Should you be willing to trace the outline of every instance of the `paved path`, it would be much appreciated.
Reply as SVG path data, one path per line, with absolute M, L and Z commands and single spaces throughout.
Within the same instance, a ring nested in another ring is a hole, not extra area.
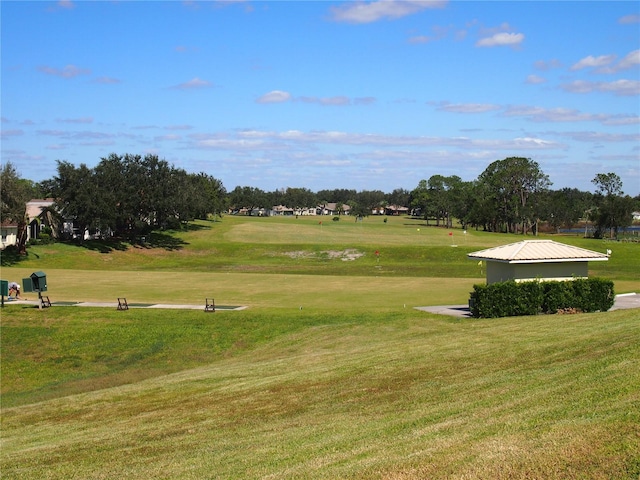
M 416 307 L 416 309 L 432 313 L 446 315 L 463 318 L 472 316 L 467 305 L 446 305 L 444 306 Z M 622 309 L 627 309 L 640 308 L 640 294 L 631 293 L 629 294 L 625 294 L 617 295 L 613 306 L 610 311 Z
M 204 303 L 200 305 L 186 304 L 162 304 L 140 303 L 128 302 L 129 309 L 180 309 L 203 310 L 204 312 L 205 307 Z M 63 306 L 86 307 L 105 307 L 117 309 L 119 303 L 115 302 L 58 302 L 52 301 L 52 306 L 56 307 Z M 246 309 L 246 306 L 234 306 L 216 305 L 215 311 L 237 311 Z M 18 304 L 38 306 L 38 300 L 17 300 L 7 301 L 5 298 L 5 304 Z
M 462 318 L 471 317 L 468 305 L 446 305 L 442 306 L 413 307 L 419 310 L 437 314 L 446 315 Z M 640 294 L 632 293 L 617 295 L 613 306 L 610 311 L 622 309 L 627 309 L 640 308 Z M 152 309 L 156 308 L 167 309 L 179 309 L 204 310 L 204 305 L 180 304 L 155 304 L 129 303 L 130 309 L 141 308 Z M 52 302 L 52 306 L 71 306 L 102 307 L 117 308 L 117 302 Z M 237 311 L 246 309 L 246 306 L 232 306 L 216 305 L 216 311 Z M 17 300 L 7 301 L 5 298 L 5 304 L 25 304 L 38 305 L 38 301 L 22 300 Z

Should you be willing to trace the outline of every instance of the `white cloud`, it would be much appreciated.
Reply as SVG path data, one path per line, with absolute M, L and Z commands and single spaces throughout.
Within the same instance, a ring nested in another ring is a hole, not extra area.
M 316 103 L 325 106 L 339 106 L 350 105 L 351 101 L 348 97 L 344 96 L 324 97 L 313 97 L 304 96 L 300 97 L 296 97 L 296 101 L 300 101 L 306 103 Z
M 198 77 L 194 77 L 194 78 L 186 82 L 170 87 L 174 89 L 185 90 L 199 89 L 212 87 L 213 85 L 212 83 L 206 80 L 201 79 Z
M 408 39 L 408 43 L 413 44 L 422 44 L 440 40 L 447 37 L 451 31 L 452 27 L 435 26 L 431 29 L 433 33 L 432 35 L 417 35 L 413 36 Z M 456 39 L 461 40 L 461 33 L 460 31 L 455 34 L 456 35 Z M 466 32 L 463 33 L 466 35 Z
M 391 20 L 414 14 L 423 10 L 431 8 L 441 8 L 448 2 L 445 0 L 377 0 L 379 1 L 365 2 L 359 1 L 346 3 L 341 6 L 331 8 L 331 19 L 338 22 L 344 22 L 357 24 L 370 23 L 384 19 Z
M 180 135 L 174 134 L 166 134 L 168 135 L 163 135 L 154 137 L 154 140 L 159 141 L 171 141 L 180 140 L 182 137 Z
M 183 125 L 171 125 L 164 127 L 167 130 L 190 130 L 194 127 L 193 126 L 185 124 L 181 124 Z
M 611 126 L 634 125 L 640 123 L 640 117 L 636 114 L 618 114 L 614 115 L 604 114 L 596 114 L 581 112 L 579 110 L 563 108 L 554 108 L 550 109 L 532 106 L 508 106 L 502 114 L 508 117 L 522 117 L 535 122 L 597 122 L 602 124 Z
M 432 39 L 434 38 L 428 36 L 422 35 L 417 35 L 419 36 L 414 36 L 409 38 L 408 42 L 412 44 L 422 44 L 427 43 L 435 39 Z
M 626 55 L 623 59 L 621 59 L 619 63 L 614 67 L 616 71 L 623 70 L 634 67 L 640 65 L 640 48 L 639 50 L 635 50 Z
M 115 78 L 104 76 L 102 76 L 97 78 L 93 81 L 96 83 L 103 84 L 116 84 L 121 83 L 121 80 Z
M 547 61 L 541 60 L 537 61 L 534 63 L 534 67 L 539 70 L 546 71 L 554 69 L 560 68 L 564 65 L 560 61 L 556 59 L 554 59 Z
M 282 103 L 290 101 L 321 105 L 322 106 L 337 106 L 360 105 L 370 105 L 376 102 L 376 97 L 362 97 L 350 98 L 346 96 L 319 97 L 313 96 L 305 96 L 293 97 L 289 92 L 277 90 L 274 90 L 263 95 L 256 100 L 256 103 Z
M 243 130 L 231 135 L 227 134 L 195 135 L 189 137 L 196 142 L 192 145 L 197 148 L 228 150 L 251 150 L 255 151 L 291 149 L 293 145 L 308 148 L 314 148 L 319 144 L 349 146 L 356 146 L 386 148 L 392 147 L 415 148 L 434 147 L 432 148 L 488 149 L 500 151 L 518 149 L 553 149 L 566 148 L 563 144 L 539 138 L 531 137 L 508 139 L 475 139 L 464 137 L 397 136 L 378 134 L 352 133 L 337 131 L 313 131 L 305 132 L 296 130 L 279 132 L 269 131 Z
M 97 140 L 86 141 L 84 142 L 80 142 L 79 145 L 84 146 L 111 146 L 116 144 L 117 143 L 113 140 L 106 139 L 102 140 Z
M 52 12 L 62 9 L 66 10 L 70 10 L 75 8 L 75 4 L 70 0 L 60 0 L 53 6 L 48 8 L 47 11 Z
M 4 138 L 2 139 L 18 136 L 20 136 L 24 134 L 23 130 L 15 129 L 13 130 L 4 130 L 0 131 L 0 138 Z
M 568 92 L 575 93 L 590 93 L 597 92 L 612 93 L 617 96 L 631 96 L 640 95 L 640 81 L 634 80 L 622 79 L 617 81 L 607 82 L 594 82 L 578 80 L 565 84 L 561 85 L 562 89 Z
M 96 144 L 104 144 L 99 142 L 104 142 L 108 140 L 108 144 L 112 144 L 114 138 L 118 137 L 117 134 L 94 131 L 78 131 L 56 130 L 38 130 L 35 134 L 42 136 L 51 136 L 69 140 L 91 140 L 99 143 L 83 143 L 83 145 Z
M 575 64 L 571 68 L 572 72 L 578 70 L 585 68 L 594 68 L 597 73 L 608 74 L 616 73 L 620 71 L 629 69 L 640 65 L 640 50 L 635 50 L 630 52 L 618 62 L 613 64 L 617 57 L 613 54 L 596 57 L 590 56 L 586 57 Z
M 78 118 L 74 118 L 56 119 L 57 122 L 62 123 L 83 124 L 88 124 L 93 123 L 93 118 L 91 117 L 82 117 Z
M 267 93 L 263 95 L 256 100 L 256 103 L 281 103 L 289 101 L 291 99 L 291 95 L 289 92 L 277 90 L 272 91 Z
M 602 117 L 595 115 L 581 112 L 574 109 L 558 108 L 548 109 L 540 107 L 530 106 L 509 106 L 503 113 L 504 116 L 511 117 L 524 117 L 536 122 L 565 122 L 588 121 L 600 121 Z
M 621 24 L 633 24 L 640 23 L 640 15 L 636 14 L 631 14 L 620 18 L 618 22 Z
M 513 33 L 501 32 L 485 38 L 480 39 L 475 46 L 482 47 L 506 46 L 510 46 L 519 45 L 524 40 L 525 36 L 521 33 Z
M 438 111 L 444 111 L 454 113 L 483 113 L 491 111 L 499 110 L 501 107 L 498 105 L 492 104 L 474 103 L 456 104 L 452 104 L 448 102 L 441 102 L 436 104 Z
M 640 134 L 613 134 L 600 132 L 586 131 L 578 131 L 576 132 L 563 132 L 562 135 L 575 141 L 588 142 L 605 142 L 609 143 L 632 142 L 640 142 Z
M 46 66 L 42 66 L 38 67 L 38 71 L 45 74 L 54 76 L 58 76 L 64 78 L 73 78 L 80 75 L 87 75 L 91 73 L 91 69 L 81 68 L 71 64 L 59 69 L 54 67 Z
M 640 115 L 635 115 L 630 114 L 626 115 L 619 114 L 621 115 L 615 115 L 607 116 L 602 122 L 603 124 L 611 126 L 636 125 L 640 124 Z
M 532 74 L 532 75 L 527 76 L 525 83 L 530 84 L 541 84 L 546 82 L 546 79 L 540 76 Z
M 353 99 L 354 104 L 357 105 L 370 105 L 376 102 L 376 98 L 374 97 L 357 97 Z
M 588 68 L 603 67 L 610 64 L 615 60 L 616 56 L 614 55 L 604 55 L 596 57 L 590 55 L 582 59 L 572 66 L 571 69 L 573 71 L 579 70 L 584 68 Z

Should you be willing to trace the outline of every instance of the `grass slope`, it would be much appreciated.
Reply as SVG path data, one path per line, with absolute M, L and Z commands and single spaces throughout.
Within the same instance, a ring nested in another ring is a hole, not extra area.
M 640 364 L 638 310 L 579 315 L 460 321 L 413 310 L 411 306 L 465 303 L 473 284 L 483 280 L 477 264 L 466 259 L 467 252 L 518 241 L 524 237 L 428 228 L 412 219 L 397 218 L 317 223 L 319 219 L 259 219 L 227 217 L 220 223 L 200 222 L 186 232 L 153 233 L 142 246 L 119 242 L 88 242 L 81 246 L 60 244 L 31 247 L 27 259 L 2 255 L 2 278 L 20 279 L 39 269 L 46 272 L 52 301 L 112 301 L 124 295 L 133 303 L 191 303 L 204 305 L 204 297 L 215 297 L 218 304 L 250 306 L 245 311 L 209 313 L 193 311 L 56 307 L 42 311 L 12 303 L 1 311 L 1 397 L 2 403 L 0 465 L 3 478 L 407 478 L 637 478 L 640 474 Z M 599 251 L 613 250 L 610 262 L 596 262 L 589 273 L 613 279 L 618 293 L 640 290 L 640 245 L 563 237 L 560 241 Z
M 640 327 L 635 310 L 584 315 L 526 317 L 486 321 L 456 320 L 411 311 L 400 314 L 306 315 L 297 319 L 265 315 L 232 323 L 229 316 L 209 316 L 206 323 L 179 316 L 159 327 L 149 318 L 112 317 L 74 320 L 62 317 L 24 317 L 2 335 L 24 339 L 20 348 L 2 345 L 31 362 L 27 352 L 40 351 L 38 344 L 47 343 L 48 365 L 72 363 L 53 376 L 63 382 L 77 361 L 82 374 L 91 363 L 102 364 L 111 372 L 129 363 L 145 368 L 155 365 L 166 368 L 184 355 L 202 366 L 159 377 L 120 386 L 3 409 L 1 466 L 4 478 L 42 479 L 85 478 L 405 478 L 637 478 L 640 473 Z M 136 340 L 156 348 L 141 349 Z M 146 351 L 134 359 L 131 351 Z

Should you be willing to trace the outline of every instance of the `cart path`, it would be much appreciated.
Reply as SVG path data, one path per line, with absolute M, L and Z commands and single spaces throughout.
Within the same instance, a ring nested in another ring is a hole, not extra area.
M 414 307 L 419 310 L 437 314 L 445 315 L 463 318 L 466 317 L 471 317 L 470 311 L 468 305 L 446 305 L 442 306 Z M 613 307 L 609 311 L 624 309 L 640 308 L 640 294 L 632 293 L 616 295 Z
M 127 302 L 129 309 L 176 309 L 199 310 L 205 310 L 205 304 L 198 305 L 190 304 L 171 304 L 147 303 Z M 118 309 L 118 302 L 83 302 L 61 301 L 60 302 L 52 301 L 51 303 L 52 307 L 59 307 L 63 306 L 76 307 L 104 307 Z M 246 309 L 248 306 L 238 306 L 216 305 L 214 311 L 238 311 Z M 9 300 L 5 299 L 5 304 L 17 304 L 38 306 L 39 300 Z

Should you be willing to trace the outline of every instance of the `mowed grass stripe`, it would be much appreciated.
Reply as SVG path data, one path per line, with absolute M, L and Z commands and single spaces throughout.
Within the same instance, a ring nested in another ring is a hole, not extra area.
M 124 297 L 132 303 L 200 304 L 204 306 L 206 298 L 214 298 L 220 305 L 242 305 L 251 308 L 274 308 L 288 310 L 296 310 L 300 308 L 338 312 L 395 310 L 420 306 L 466 303 L 473 284 L 481 279 L 414 277 L 303 275 L 240 273 L 165 272 L 96 271 L 92 270 L 46 269 L 48 288 L 47 293 L 52 301 L 79 302 L 116 302 L 118 297 Z M 11 268 L 12 278 L 23 278 L 31 274 L 30 270 Z M 24 293 L 22 297 L 32 300 L 37 299 L 37 294 Z
M 640 471 L 640 415 L 637 407 L 640 378 L 639 325 L 630 311 L 601 314 L 547 317 L 455 322 L 428 315 L 371 317 L 360 322 L 324 323 L 317 318 L 306 328 L 279 336 L 263 344 L 199 368 L 130 385 L 5 410 L 3 424 L 3 473 L 24 478 L 53 478 L 115 476 L 133 478 L 328 478 L 636 478 Z

